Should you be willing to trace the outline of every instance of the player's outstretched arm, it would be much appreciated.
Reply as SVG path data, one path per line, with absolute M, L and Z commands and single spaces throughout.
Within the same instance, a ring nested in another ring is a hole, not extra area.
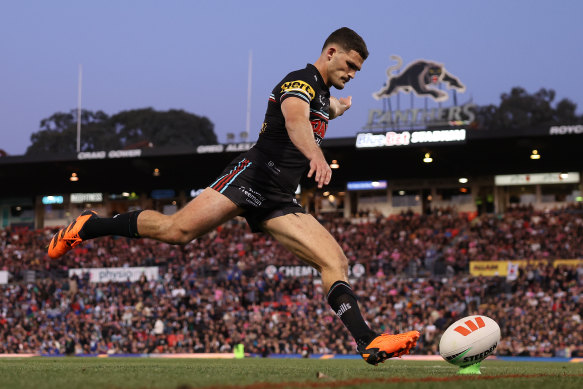
M 330 120 L 340 116 L 347 110 L 351 107 L 351 96 L 344 98 L 340 98 L 330 97 L 330 110 L 329 114 Z
M 285 121 L 286 128 L 291 141 L 310 162 L 310 169 L 308 173 L 308 178 L 315 174 L 315 180 L 319 188 L 321 188 L 329 183 L 331 178 L 331 169 L 325 159 L 322 151 L 315 141 L 312 126 L 309 120 L 309 105 L 304 101 L 297 98 L 289 98 L 282 101 L 281 108 Z

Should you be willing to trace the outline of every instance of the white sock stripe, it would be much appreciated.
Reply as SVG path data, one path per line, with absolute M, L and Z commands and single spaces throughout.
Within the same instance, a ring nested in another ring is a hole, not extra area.
M 337 283 L 328 291 L 327 298 L 328 300 L 333 290 L 337 287 L 341 285 L 343 285 L 347 287 L 352 291 L 351 287 L 346 283 L 342 281 Z

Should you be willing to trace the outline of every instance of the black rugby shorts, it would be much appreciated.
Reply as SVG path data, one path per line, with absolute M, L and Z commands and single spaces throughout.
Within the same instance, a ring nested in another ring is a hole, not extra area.
M 245 211 L 243 215 L 253 232 L 262 232 L 261 225 L 264 221 L 291 213 L 306 213 L 304 209 L 297 201 L 294 194 L 284 190 L 277 183 L 277 177 L 282 172 L 269 162 L 259 162 L 249 159 L 247 154 L 243 154 L 232 161 L 223 171 L 217 180 L 209 186 L 215 190 L 224 195 Z

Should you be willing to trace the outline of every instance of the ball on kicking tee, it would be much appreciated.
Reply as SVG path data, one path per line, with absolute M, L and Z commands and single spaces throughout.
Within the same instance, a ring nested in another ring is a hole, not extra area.
M 501 337 L 500 328 L 494 320 L 486 316 L 480 315 L 474 315 L 460 319 L 447 328 L 440 340 L 439 349 L 440 355 L 448 362 L 460 367 L 465 367 L 480 362 L 493 353 L 499 342 Z

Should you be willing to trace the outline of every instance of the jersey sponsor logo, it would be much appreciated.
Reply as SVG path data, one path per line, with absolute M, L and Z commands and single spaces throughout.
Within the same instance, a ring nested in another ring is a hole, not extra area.
M 281 93 L 283 94 L 289 92 L 298 92 L 304 94 L 308 97 L 310 101 L 315 97 L 315 92 L 313 88 L 309 84 L 304 81 L 300 80 L 292 81 L 283 83 L 281 87 Z
M 311 123 L 316 141 L 319 144 L 324 137 L 327 129 L 328 123 L 325 121 L 320 120 L 316 119 L 317 120 L 312 120 Z

